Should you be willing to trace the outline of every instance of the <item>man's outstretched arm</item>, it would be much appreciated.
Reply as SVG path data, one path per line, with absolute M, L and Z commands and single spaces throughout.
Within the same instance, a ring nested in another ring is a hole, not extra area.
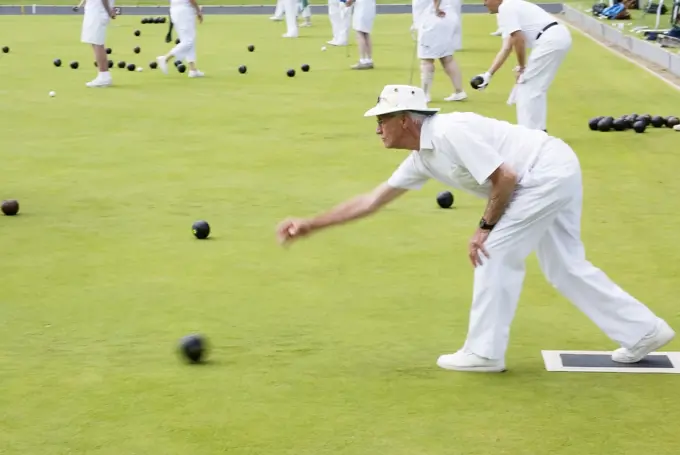
M 279 224 L 276 232 L 280 243 L 286 243 L 315 231 L 332 226 L 342 224 L 371 215 L 409 190 L 390 186 L 384 182 L 372 191 L 355 197 L 344 202 L 324 213 L 309 219 L 288 219 Z

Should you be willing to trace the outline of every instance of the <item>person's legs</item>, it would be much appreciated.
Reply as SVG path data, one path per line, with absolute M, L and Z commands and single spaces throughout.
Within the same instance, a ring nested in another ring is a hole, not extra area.
M 423 58 L 425 59 L 421 59 L 421 63 L 420 67 L 421 71 L 421 87 L 425 94 L 427 101 L 431 101 L 431 97 L 430 92 L 432 85 L 434 76 L 435 68 L 433 59 L 427 59 Z
M 440 59 L 441 64 L 445 72 L 449 77 L 454 88 L 454 93 L 445 99 L 447 101 L 461 101 L 467 98 L 467 96 L 462 87 L 462 73 L 453 55 L 449 55 Z
M 299 33 L 297 21 L 297 0 L 284 0 L 284 6 L 285 18 L 287 27 L 287 31 L 282 37 L 289 38 L 294 38 L 298 37 Z
M 536 47 L 530 54 L 524 73 L 516 87 L 516 99 L 517 123 L 532 129 L 547 130 L 547 92 L 556 75 L 557 71 L 571 46 L 571 39 L 568 30 L 559 28 L 565 26 L 555 26 L 545 32 L 552 34 L 541 36 Z
M 337 34 L 335 38 L 337 45 L 344 46 L 348 44 L 350 31 L 351 31 L 354 6 L 347 7 L 344 3 L 340 3 L 339 8 L 339 12 L 337 26 Z
M 354 69 L 373 69 L 372 50 L 372 45 L 370 33 L 365 32 L 356 30 L 356 36 L 359 54 L 359 63 L 351 67 Z
M 193 8 L 173 8 L 171 12 L 172 21 L 176 30 L 180 42 L 165 55 L 157 58 L 158 66 L 166 75 L 168 72 L 168 64 L 171 60 L 176 59 L 184 61 L 186 60 L 189 65 L 190 70 L 189 77 L 198 77 L 204 75 L 196 68 L 196 16 Z
M 371 32 L 376 13 L 376 7 L 375 0 L 357 0 L 355 4 L 354 14 L 352 19 L 353 27 L 356 31 L 357 41 L 360 59 L 358 64 L 352 66 L 353 69 L 373 69 Z
M 328 15 L 331 26 L 332 32 L 332 39 L 327 42 L 328 44 L 335 45 L 337 42 L 338 32 L 338 28 L 340 16 L 340 4 L 339 0 L 328 0 Z
M 95 79 L 87 83 L 86 86 L 91 87 L 106 87 L 112 85 L 112 78 L 108 66 L 108 58 L 105 46 L 106 30 L 110 19 L 106 14 L 88 13 L 86 12 L 83 19 L 83 23 L 81 35 L 81 41 L 92 46 L 94 56 L 98 69 L 98 73 Z
M 547 280 L 577 307 L 612 340 L 624 348 L 614 355 L 612 359 L 626 363 L 638 362 L 645 355 L 669 342 L 675 333 L 649 309 L 614 283 L 604 272 L 597 268 L 587 260 L 580 230 L 582 205 L 582 193 L 579 191 L 568 205 L 558 215 L 555 222 L 542 237 L 538 245 L 537 254 L 540 266 Z M 644 346 L 635 347 L 648 334 L 653 335 Z
M 284 0 L 277 0 L 274 14 L 270 19 L 274 21 L 280 21 L 283 19 L 284 13 Z
M 106 52 L 106 48 L 105 45 L 93 44 L 92 45 L 95 61 L 97 62 L 97 66 L 100 74 L 105 73 L 109 74 L 108 61 L 108 56 Z
M 309 27 L 311 26 L 311 7 L 308 1 L 309 0 L 300 0 L 301 5 L 301 17 L 303 18 L 303 22 L 300 26 Z
M 464 348 L 454 354 L 444 355 L 438 359 L 438 365 L 446 369 L 466 371 L 496 372 L 505 370 L 505 355 L 508 344 L 511 324 L 515 314 L 525 275 L 525 259 L 537 246 L 539 241 L 554 222 L 558 215 L 574 196 L 581 182 L 578 160 L 571 150 L 550 149 L 546 147 L 530 172 L 522 178 L 521 186 L 503 216 L 489 235 L 485 245 L 490 257 L 482 259 L 484 264 L 475 268 L 473 294 L 468 333 Z

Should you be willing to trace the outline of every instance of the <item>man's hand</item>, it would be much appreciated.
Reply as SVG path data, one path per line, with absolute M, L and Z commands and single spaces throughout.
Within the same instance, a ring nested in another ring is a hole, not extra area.
M 296 238 L 306 236 L 312 231 L 316 231 L 333 226 L 339 225 L 371 215 L 387 204 L 406 192 L 406 189 L 391 187 L 388 183 L 383 183 L 370 192 L 350 199 L 336 206 L 327 212 L 309 219 L 288 219 L 279 224 L 277 228 L 277 236 L 280 243 L 285 244 Z
M 484 245 L 489 235 L 490 231 L 478 228 L 473 236 L 470 241 L 469 246 L 469 258 L 473 267 L 476 267 L 483 264 L 482 259 L 482 255 L 486 256 L 486 259 L 490 257 Z
M 280 223 L 277 228 L 277 239 L 282 246 L 290 243 L 300 237 L 304 237 L 312 232 L 312 225 L 308 220 L 302 219 L 287 219 Z
M 445 11 L 442 10 L 437 8 L 436 11 L 436 13 L 437 17 L 444 18 L 446 15 Z
M 115 20 L 117 16 L 116 13 L 117 12 L 113 9 L 112 8 L 109 14 L 111 19 Z
M 525 68 L 524 67 L 516 66 L 513 70 L 515 74 L 516 79 L 516 83 L 522 83 L 522 81 L 520 79 L 523 74 L 525 70 Z

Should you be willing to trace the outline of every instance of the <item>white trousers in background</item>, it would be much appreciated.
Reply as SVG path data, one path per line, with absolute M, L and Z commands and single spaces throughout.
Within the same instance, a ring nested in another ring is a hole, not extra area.
M 311 6 L 309 3 L 305 6 L 304 6 L 302 1 L 300 1 L 299 4 L 300 12 L 300 16 L 303 18 L 307 19 L 311 18 L 312 15 L 311 10 Z
M 546 130 L 547 126 L 547 92 L 556 75 L 558 69 L 572 45 L 572 41 L 570 33 L 566 26 L 559 24 L 547 29 L 536 42 L 529 56 L 524 73 L 516 87 L 515 99 L 518 124 L 534 129 Z
M 170 53 L 178 59 L 192 63 L 196 63 L 196 24 L 197 18 L 195 10 L 190 6 L 172 6 L 170 9 L 170 16 L 179 39 L 180 43 L 173 48 Z
M 352 26 L 354 30 L 366 33 L 371 33 L 376 14 L 376 0 L 355 0 L 357 1 L 353 4 L 354 8 L 352 19 Z
M 104 11 L 94 10 L 90 9 L 89 12 L 86 7 L 83 19 L 83 22 L 81 34 L 81 42 L 89 44 L 100 45 L 104 45 L 105 43 L 107 28 L 111 20 L 107 13 Z
M 349 32 L 351 28 L 352 20 L 352 13 L 354 6 L 347 7 L 345 3 L 338 0 L 328 0 L 328 9 L 329 19 L 331 23 L 333 37 L 330 42 L 339 45 L 344 45 L 348 44 L 349 36 Z
M 525 260 L 532 251 L 536 251 L 542 272 L 550 283 L 577 307 L 612 340 L 624 347 L 630 348 L 655 327 L 657 318 L 647 307 L 623 290 L 587 260 L 580 234 L 582 203 L 582 177 L 578 159 L 570 147 L 561 140 L 552 138 L 544 146 L 541 154 L 534 165 L 521 180 L 515 197 L 485 243 L 489 255 L 484 264 L 475 268 L 473 298 L 470 315 L 469 330 L 465 347 L 477 355 L 492 359 L 503 359 L 508 345 L 511 323 L 514 317 L 525 276 Z M 557 321 L 555 329 L 560 329 Z
M 299 30 L 297 22 L 298 6 L 298 0 L 283 0 L 284 8 L 285 18 L 287 29 L 287 35 L 297 37 L 299 33 Z
M 284 1 L 286 0 L 277 0 L 275 10 L 273 17 L 278 18 L 282 18 L 284 15 Z
M 463 17 L 462 10 L 463 0 L 453 0 L 453 7 L 451 12 L 447 11 L 447 15 L 450 14 L 454 15 L 458 26 L 454 34 L 453 44 L 454 46 L 453 50 L 455 51 L 462 50 L 462 31 Z

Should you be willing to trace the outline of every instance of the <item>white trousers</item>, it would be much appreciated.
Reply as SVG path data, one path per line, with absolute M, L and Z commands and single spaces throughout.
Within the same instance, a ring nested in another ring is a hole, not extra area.
M 520 83 L 516 85 L 516 103 L 517 123 L 529 128 L 543 130 L 547 129 L 547 92 L 556 75 L 558 69 L 571 47 L 572 41 L 570 33 L 566 26 L 560 24 L 552 27 L 544 32 L 542 36 L 536 41 L 534 47 L 529 56 L 525 70 Z
M 287 28 L 287 34 L 291 36 L 298 36 L 299 32 L 297 21 L 298 4 L 297 0 L 283 0 L 285 17 Z
M 349 38 L 349 34 L 351 27 L 353 6 L 347 7 L 344 3 L 337 0 L 328 0 L 328 9 L 329 19 L 331 23 L 333 37 L 331 41 L 334 43 L 338 44 L 347 45 Z
M 578 158 L 568 145 L 560 140 L 551 138 L 532 168 L 520 181 L 520 185 L 505 213 L 489 236 L 485 245 L 490 256 L 474 273 L 474 287 L 468 334 L 465 347 L 477 355 L 492 359 L 504 359 L 509 339 L 510 328 L 517 306 L 525 275 L 525 260 L 532 251 L 536 251 L 542 271 L 548 281 L 577 307 L 612 340 L 622 346 L 630 348 L 655 327 L 656 317 L 648 308 L 623 290 L 587 260 L 580 234 L 582 203 L 582 177 Z M 561 329 L 559 322 L 555 320 L 555 330 Z
M 170 8 L 170 16 L 178 35 L 180 42 L 169 52 L 179 60 L 185 60 L 190 63 L 196 63 L 196 24 L 197 18 L 195 10 L 190 6 L 174 6 Z
M 282 18 L 284 14 L 284 1 L 286 0 L 277 0 L 275 11 L 273 17 L 280 18 Z
M 299 2 L 301 11 L 300 13 L 301 17 L 307 19 L 311 18 L 312 14 L 311 13 L 311 4 L 308 3 L 307 6 L 302 7 L 302 2 Z

